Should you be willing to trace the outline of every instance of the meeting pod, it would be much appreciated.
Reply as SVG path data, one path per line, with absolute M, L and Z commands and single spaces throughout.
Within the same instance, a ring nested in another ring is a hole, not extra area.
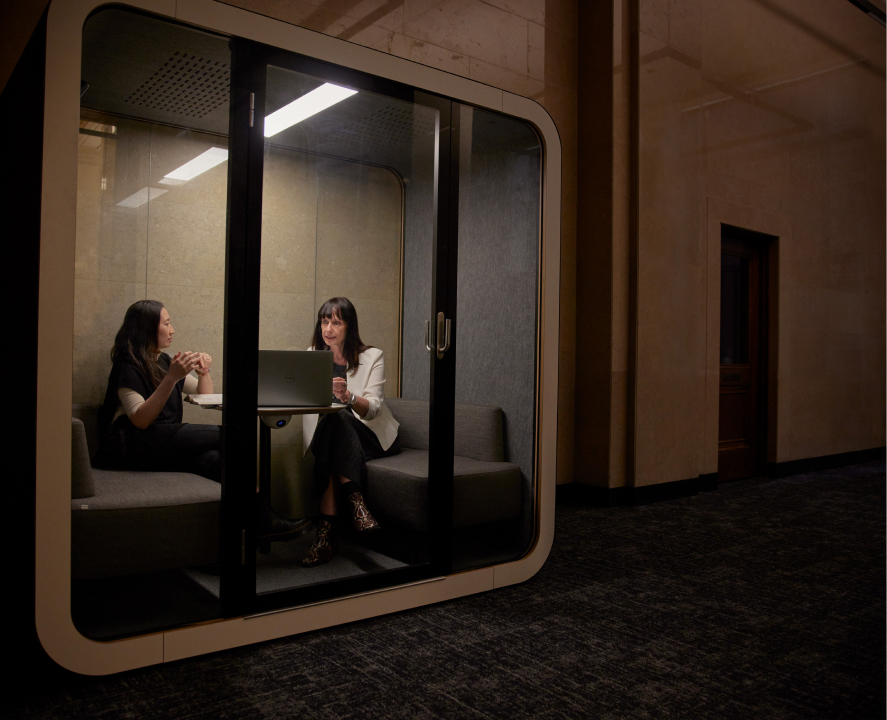
M 52 0 L 46 17 L 36 394 L 36 627 L 43 648 L 60 665 L 83 674 L 106 674 L 313 630 L 503 587 L 531 578 L 546 560 L 553 536 L 558 372 L 560 145 L 555 125 L 538 103 L 476 82 L 210 0 L 149 0 L 104 6 L 96 0 Z M 169 463 L 164 443 L 149 446 L 145 466 L 133 465 L 136 449 L 108 463 L 107 445 L 119 418 L 135 421 L 163 386 L 189 428 L 204 428 L 218 445 L 214 461 Z M 159 377 L 128 406 L 132 385 L 110 361 L 135 307 L 151 331 L 146 352 L 178 384 L 165 386 Z M 378 447 L 347 485 L 322 453 L 336 422 Z M 275 402 L 266 385 L 268 362 L 296 362 L 280 374 L 288 384 L 324 387 L 321 400 Z M 318 350 L 345 348 L 343 365 L 299 365 Z

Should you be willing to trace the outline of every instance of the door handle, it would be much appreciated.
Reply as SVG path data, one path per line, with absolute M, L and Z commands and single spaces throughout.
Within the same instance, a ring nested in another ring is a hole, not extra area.
M 437 358 L 442 359 L 446 351 L 450 348 L 451 333 L 451 321 L 445 317 L 443 312 L 439 312 L 437 318 L 437 344 L 436 348 L 437 352 Z M 442 345 L 441 342 L 441 337 L 445 338 Z
M 425 348 L 429 353 L 433 351 L 431 335 L 431 325 L 430 321 L 426 320 L 425 323 Z

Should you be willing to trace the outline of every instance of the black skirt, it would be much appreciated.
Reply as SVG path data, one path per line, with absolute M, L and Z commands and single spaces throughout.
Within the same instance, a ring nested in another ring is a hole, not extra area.
M 351 411 L 343 409 L 337 413 L 323 414 L 319 420 L 310 447 L 315 459 L 314 480 L 319 495 L 323 494 L 329 483 L 330 477 L 344 477 L 358 484 L 364 493 L 366 489 L 367 471 L 366 462 L 371 459 L 399 454 L 401 450 L 397 437 L 387 451 L 383 449 L 374 432 L 354 417 Z

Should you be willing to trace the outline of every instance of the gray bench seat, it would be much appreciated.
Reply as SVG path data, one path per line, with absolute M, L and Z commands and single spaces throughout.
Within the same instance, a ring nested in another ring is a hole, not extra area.
M 458 529 L 518 518 L 521 512 L 522 476 L 519 465 L 504 461 L 503 421 L 501 409 L 497 407 L 457 404 L 455 409 L 453 527 Z M 368 461 L 367 504 L 380 519 L 389 520 L 409 529 L 423 532 L 427 530 L 428 448 L 428 401 L 393 398 L 385 401 L 400 424 L 399 437 L 403 451 L 397 455 Z
M 219 516 L 221 488 L 218 483 L 190 473 L 117 471 L 91 468 L 90 446 L 84 422 L 72 417 L 72 577 L 84 579 L 152 572 L 184 567 L 218 563 Z M 91 424 L 90 410 L 85 410 L 87 423 Z
M 191 473 L 115 471 L 91 468 L 91 459 L 96 455 L 95 408 L 76 407 L 72 424 L 72 573 L 75 578 L 109 577 L 218 563 L 219 520 L 221 485 Z M 457 529 L 479 527 L 520 517 L 523 477 L 519 466 L 504 460 L 503 419 L 500 407 L 456 405 L 454 473 L 453 527 Z M 368 462 L 367 502 L 380 519 L 414 532 L 426 533 L 428 510 L 428 402 L 395 398 L 386 401 L 400 425 L 401 454 Z

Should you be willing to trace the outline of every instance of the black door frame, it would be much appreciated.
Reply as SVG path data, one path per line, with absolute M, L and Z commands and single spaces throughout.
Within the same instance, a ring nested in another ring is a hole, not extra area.
M 224 335 L 225 403 L 223 414 L 223 454 L 222 511 L 220 518 L 221 603 L 223 616 L 229 617 L 273 611 L 447 575 L 452 571 L 451 556 L 456 330 L 459 128 L 459 105 L 450 99 L 377 77 L 262 44 L 237 38 L 231 40 L 232 54 Z M 254 477 L 257 459 L 256 440 L 257 363 L 261 256 L 261 222 L 264 150 L 263 124 L 267 65 L 290 69 L 339 84 L 438 109 L 440 119 L 436 185 L 430 320 L 442 311 L 451 322 L 451 347 L 440 360 L 430 352 L 429 453 L 429 527 L 432 541 L 430 563 L 263 595 L 255 594 L 255 540 L 254 485 L 245 479 Z

